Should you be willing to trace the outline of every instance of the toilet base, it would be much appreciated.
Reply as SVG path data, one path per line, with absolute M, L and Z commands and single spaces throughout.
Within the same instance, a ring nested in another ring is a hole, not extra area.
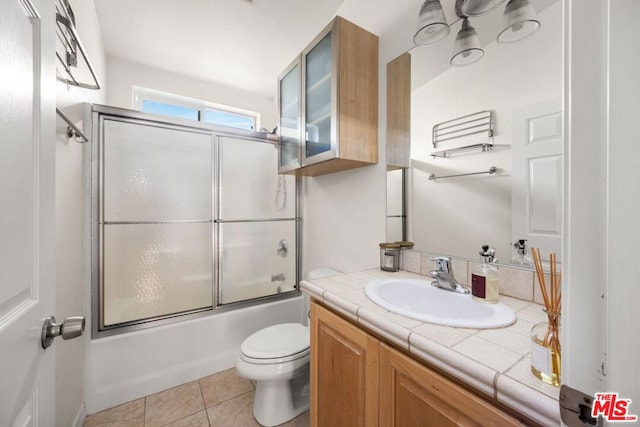
M 307 364 L 306 366 L 300 369 L 300 374 L 289 380 L 272 381 L 268 380 L 257 381 L 254 401 L 253 406 L 253 414 L 257 422 L 266 427 L 272 427 L 286 422 L 296 417 L 309 409 L 309 368 Z

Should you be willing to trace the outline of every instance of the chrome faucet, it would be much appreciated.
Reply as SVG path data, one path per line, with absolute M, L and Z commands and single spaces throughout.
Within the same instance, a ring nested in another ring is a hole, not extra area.
M 450 258 L 445 256 L 431 257 L 431 260 L 436 262 L 437 269 L 430 272 L 431 277 L 435 278 L 437 280 L 432 281 L 431 284 L 440 288 L 459 293 L 466 294 L 470 292 L 468 288 L 465 287 L 456 280 L 452 271 Z

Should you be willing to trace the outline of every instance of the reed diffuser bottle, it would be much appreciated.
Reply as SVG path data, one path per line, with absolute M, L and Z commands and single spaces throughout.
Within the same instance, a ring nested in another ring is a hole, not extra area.
M 561 293 L 560 288 L 561 274 L 557 272 L 555 252 L 550 255 L 550 283 L 548 289 L 546 282 L 539 249 L 532 247 L 532 253 L 541 292 L 544 302 L 547 321 L 534 325 L 531 331 L 531 373 L 544 382 L 559 387 L 561 383 L 561 355 L 560 332 L 561 302 Z
M 547 312 L 548 322 L 541 322 L 533 326 L 531 330 L 531 370 L 533 374 L 544 382 L 555 386 L 559 386 L 561 381 L 561 364 L 560 329 L 560 314 Z

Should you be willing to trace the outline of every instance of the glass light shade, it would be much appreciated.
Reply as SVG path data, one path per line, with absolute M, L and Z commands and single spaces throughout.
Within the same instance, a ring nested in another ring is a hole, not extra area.
M 481 59 L 484 54 L 477 33 L 473 27 L 469 24 L 467 19 L 465 18 L 463 22 L 461 30 L 458 32 L 454 46 L 454 53 L 450 61 L 451 65 L 456 66 L 462 66 L 471 64 Z
M 450 30 L 446 20 L 442 6 L 439 0 L 426 0 L 421 7 L 418 19 L 418 28 L 413 39 L 415 44 L 419 46 L 426 46 L 434 44 L 445 38 L 449 34 Z
M 488 13 L 495 9 L 502 4 L 506 0 L 456 0 L 456 11 L 459 16 L 464 17 L 471 17 L 480 16 Z
M 531 35 L 539 28 L 541 24 L 536 18 L 536 14 L 529 0 L 510 0 L 505 9 L 503 17 L 503 29 L 496 39 L 500 43 L 512 43 L 523 39 Z

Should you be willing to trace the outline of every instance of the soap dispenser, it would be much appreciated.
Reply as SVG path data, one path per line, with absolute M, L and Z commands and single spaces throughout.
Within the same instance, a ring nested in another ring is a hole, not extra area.
M 481 264 L 473 267 L 471 276 L 472 288 L 472 296 L 474 300 L 486 303 L 498 303 L 499 288 L 498 281 L 499 275 L 498 270 L 495 265 L 495 249 L 483 244 L 481 252 L 479 252 L 480 256 Z
M 520 239 L 513 245 L 516 250 L 516 255 L 512 259 L 513 264 L 529 266 L 533 265 L 532 259 L 527 253 L 526 243 L 527 239 Z

